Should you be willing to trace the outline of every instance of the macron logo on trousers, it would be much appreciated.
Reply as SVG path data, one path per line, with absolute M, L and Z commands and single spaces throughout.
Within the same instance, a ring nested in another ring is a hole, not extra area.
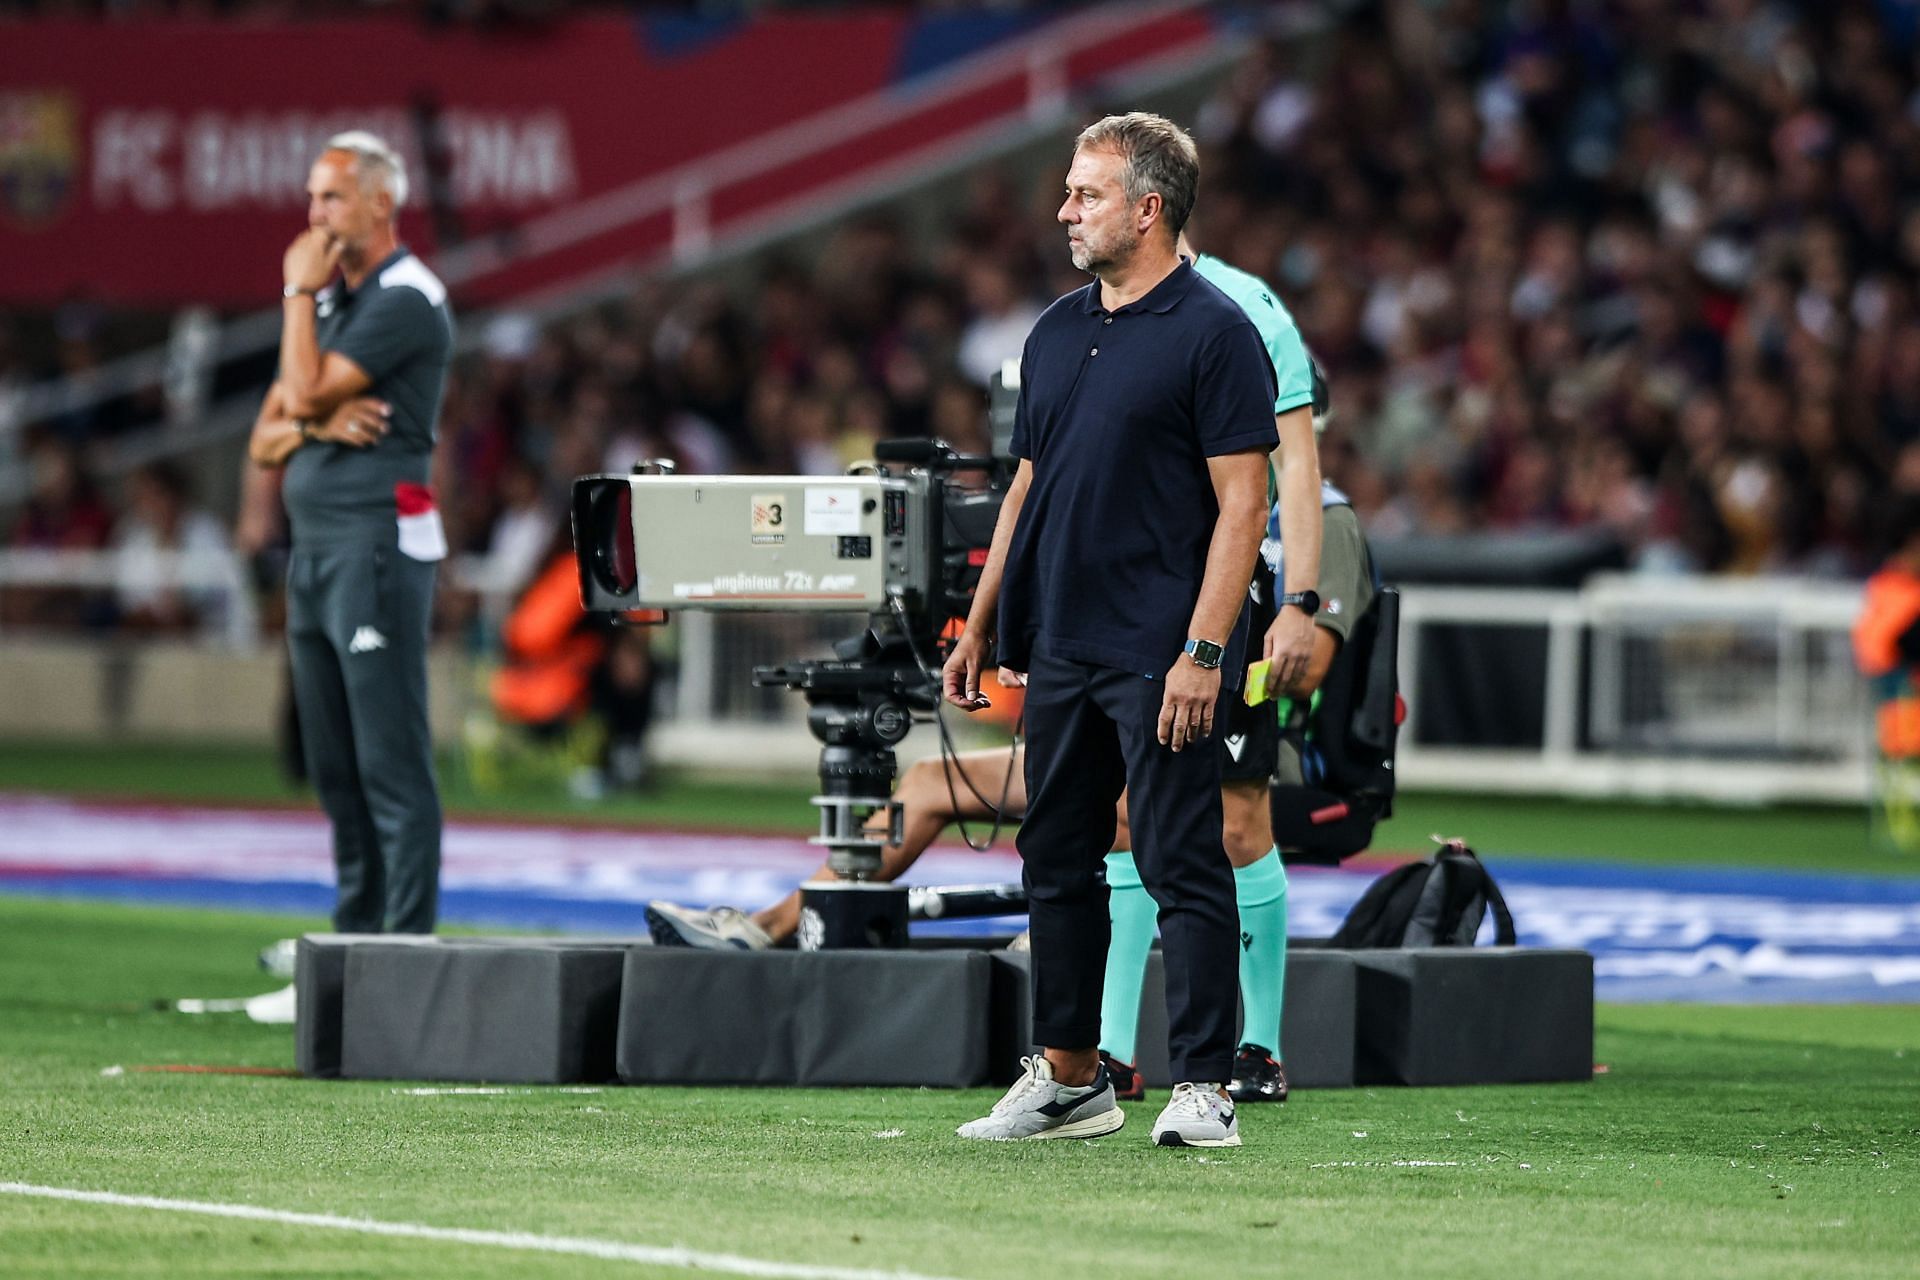
M 387 639 L 373 626 L 360 626 L 351 637 L 347 652 L 355 654 L 370 652 L 387 647 Z

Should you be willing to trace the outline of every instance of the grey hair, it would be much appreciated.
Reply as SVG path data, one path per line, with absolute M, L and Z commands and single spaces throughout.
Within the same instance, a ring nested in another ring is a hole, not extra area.
M 1166 118 L 1143 111 L 1105 117 L 1084 129 L 1076 139 L 1076 150 L 1093 148 L 1115 152 L 1123 161 L 1122 184 L 1129 201 L 1137 201 L 1151 191 L 1162 195 L 1165 221 L 1176 240 L 1188 221 L 1196 200 L 1200 168 L 1197 149 L 1190 135 Z
M 404 159 L 381 138 L 365 130 L 351 130 L 332 135 L 324 149 L 346 151 L 355 157 L 356 176 L 364 188 L 387 191 L 392 196 L 396 211 L 405 204 L 410 189 Z

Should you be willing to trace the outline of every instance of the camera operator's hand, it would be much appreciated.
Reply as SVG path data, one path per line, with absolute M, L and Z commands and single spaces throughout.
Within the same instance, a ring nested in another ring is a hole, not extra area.
M 288 288 L 316 292 L 326 286 L 337 269 L 346 245 L 324 227 L 311 227 L 294 238 L 283 258 L 283 281 Z
M 342 403 L 322 424 L 308 431 L 307 439 L 334 443 L 356 448 L 371 447 L 386 435 L 389 429 L 390 405 L 374 397 L 357 397 Z
M 1216 668 L 1201 668 L 1183 653 L 1166 675 L 1162 708 L 1158 722 L 1158 741 L 1177 752 L 1212 734 L 1214 711 L 1221 688 L 1221 672 Z
M 986 708 L 991 703 L 980 691 L 981 675 L 986 665 L 987 642 L 984 635 L 969 627 L 957 640 L 943 668 L 942 679 L 943 692 L 948 702 L 970 712 Z

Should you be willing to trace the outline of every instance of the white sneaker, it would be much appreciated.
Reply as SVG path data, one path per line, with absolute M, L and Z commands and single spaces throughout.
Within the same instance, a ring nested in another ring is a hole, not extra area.
M 699 911 L 656 899 L 645 907 L 645 915 L 655 945 L 721 950 L 764 950 L 773 947 L 771 936 L 740 910 L 725 905 Z
M 1199 1083 L 1183 1082 L 1176 1086 L 1168 1103 L 1153 1126 L 1152 1139 L 1157 1146 L 1185 1146 L 1213 1148 L 1241 1146 L 1234 1102 L 1220 1094 L 1220 1085 L 1212 1082 Z
M 277 941 L 261 951 L 258 956 L 259 967 L 271 976 L 289 982 L 294 979 L 297 956 L 298 939 L 288 938 Z
M 1023 1073 L 987 1116 L 967 1123 L 955 1131 L 963 1138 L 990 1140 L 1014 1140 L 1098 1137 L 1119 1130 L 1125 1123 L 1125 1114 L 1118 1108 L 1113 1089 L 1102 1065 L 1091 1085 L 1076 1087 L 1056 1083 L 1051 1067 L 1043 1055 L 1022 1058 Z
M 297 1011 L 296 987 L 290 984 L 283 989 L 253 997 L 245 1002 L 245 1012 L 252 1021 L 265 1024 L 292 1024 L 296 1021 Z

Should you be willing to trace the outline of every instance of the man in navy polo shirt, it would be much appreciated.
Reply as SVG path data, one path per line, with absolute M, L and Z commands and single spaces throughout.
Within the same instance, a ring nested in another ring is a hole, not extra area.
M 1022 461 L 1006 497 L 971 613 L 942 673 L 947 699 L 969 710 L 985 705 L 979 682 L 996 631 L 1001 665 L 1026 672 L 1028 814 L 1018 838 L 1030 908 L 1035 1057 L 990 1115 L 960 1128 L 961 1137 L 1004 1139 L 1099 1136 L 1125 1123 L 1098 1055 L 1103 972 L 1110 930 L 1103 862 L 1115 833 L 1115 801 L 1128 790 L 1137 865 L 1159 909 L 1166 966 L 1171 1065 L 1179 1084 L 1152 1132 L 1158 1145 L 1239 1146 L 1234 1108 L 1222 1085 L 1232 1076 L 1236 1025 L 1238 926 L 1233 873 L 1222 843 L 1220 753 L 1209 744 L 1224 671 L 1239 672 L 1246 639 L 1241 615 L 1266 513 L 1266 457 L 1276 444 L 1273 370 L 1256 329 L 1239 308 L 1177 255 L 1177 240 L 1195 201 L 1199 164 L 1191 138 L 1162 117 L 1136 113 L 1102 119 L 1079 135 L 1060 213 L 1074 263 L 1097 281 L 1055 302 L 1036 324 L 1026 343 L 1012 450 Z

